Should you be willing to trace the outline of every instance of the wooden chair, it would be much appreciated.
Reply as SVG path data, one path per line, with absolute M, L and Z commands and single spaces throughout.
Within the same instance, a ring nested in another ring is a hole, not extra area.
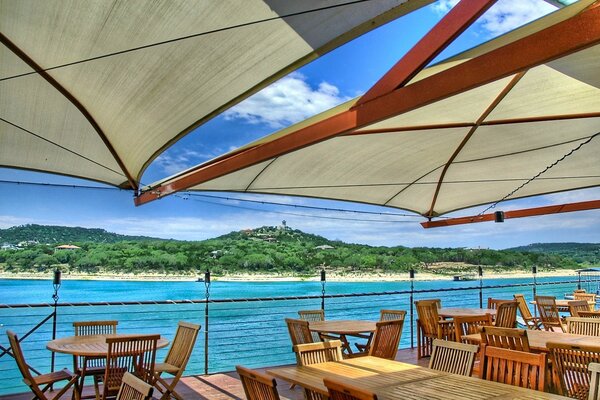
M 578 311 L 579 317 L 590 318 L 600 318 L 600 311 Z
M 554 330 L 555 328 L 559 328 L 562 332 L 566 331 L 561 321 L 560 315 L 558 309 L 556 305 L 556 298 L 553 296 L 536 296 L 535 298 L 536 304 L 541 321 L 543 326 L 546 331 Z
M 591 374 L 590 384 L 590 388 L 588 398 L 588 400 L 600 400 L 600 363 L 589 363 L 589 370 Z
M 475 356 L 479 349 L 477 345 L 435 339 L 432 345 L 433 347 L 429 365 L 430 369 L 467 376 L 471 376 L 475 360 Z
M 600 337 L 600 319 L 594 318 L 572 317 L 567 317 L 567 333 L 577 334 L 591 336 L 596 336 Z
M 463 336 L 480 332 L 480 327 L 485 326 L 493 326 L 492 318 L 491 314 L 483 314 L 485 315 L 465 316 L 457 316 L 454 318 L 455 338 L 456 342 L 467 343 L 469 342 L 462 338 Z
M 533 316 L 525 299 L 524 295 L 520 294 L 515 294 L 514 297 L 515 301 L 517 301 L 519 311 L 523 320 L 525 324 L 528 329 L 541 330 L 542 326 L 540 319 L 537 317 Z
M 235 367 L 240 378 L 247 400 L 279 400 L 280 398 L 277 389 L 275 379 L 266 375 L 239 365 Z
M 325 321 L 325 316 L 324 311 L 319 309 L 320 310 L 302 310 L 298 311 L 299 316 L 301 320 L 312 322 L 310 321 Z M 318 342 L 328 340 L 339 340 L 339 336 L 311 331 L 312 339 L 313 337 L 313 342 Z
M 101 381 L 106 369 L 106 357 L 81 357 L 73 356 L 74 370 L 80 375 L 81 379 L 80 383 L 83 388 L 86 376 L 92 376 L 94 381 L 94 386 L 96 397 L 99 397 L 99 382 Z M 94 321 L 79 321 L 73 322 L 75 336 L 88 336 L 93 335 L 116 334 L 117 330 L 118 321 L 114 320 L 98 320 Z
M 106 342 L 108 346 L 106 366 L 103 382 L 103 392 L 102 399 L 106 400 L 109 396 L 113 396 L 117 394 L 120 388 L 125 372 L 130 372 L 134 374 L 145 382 L 153 385 L 155 377 L 154 372 L 157 342 L 161 335 L 143 335 L 135 336 L 106 338 Z
M 574 300 L 568 302 L 569 310 L 570 313 L 572 317 L 580 317 L 579 312 L 590 312 L 590 307 L 587 301 L 585 300 Z
M 123 377 L 122 383 L 119 391 L 117 395 L 116 400 L 149 400 L 152 398 L 153 388 L 152 386 L 141 380 L 130 373 L 126 372 Z
M 287 325 L 292 345 L 295 345 L 314 342 L 309 327 L 309 323 L 308 321 L 286 318 L 285 321 Z
M 587 292 L 586 289 L 575 289 L 573 292 L 573 294 L 578 293 L 585 293 Z
M 175 388 L 181 377 L 187 365 L 194 347 L 201 326 L 196 324 L 180 321 L 172 344 L 166 357 L 164 362 L 155 364 L 154 373 L 155 371 L 155 381 L 154 385 L 162 394 L 161 399 L 167 400 L 172 396 L 180 400 L 183 398 L 175 392 Z M 160 376 L 164 373 L 174 376 L 170 383 L 169 383 Z
M 497 310 L 494 326 L 498 327 L 507 328 L 516 328 L 516 320 L 518 304 L 516 301 L 507 301 L 499 304 Z
M 546 354 L 537 354 L 490 346 L 482 346 L 482 364 L 480 370 L 480 378 L 483 379 L 540 391 L 544 391 L 546 370 Z
M 490 309 L 498 309 L 499 305 L 505 302 L 509 302 L 513 300 L 505 299 L 496 299 L 489 297 L 487 303 L 487 308 Z
M 339 340 L 330 340 L 332 341 L 295 345 L 293 348 L 296 354 L 299 365 L 305 366 L 330 361 L 340 361 L 343 359 L 342 350 L 342 342 Z M 311 390 L 304 388 L 305 400 L 322 400 L 322 395 Z
M 324 378 L 323 381 L 328 391 L 329 400 L 377 400 L 377 395 L 374 393 L 365 389 L 332 379 Z
M 380 310 L 380 317 L 379 321 L 400 320 L 405 320 L 405 319 L 407 312 L 404 310 L 397 310 L 384 309 Z
M 404 320 L 390 320 L 388 321 L 381 321 L 376 323 L 376 328 L 369 351 L 368 355 L 393 360 L 395 359 L 398 349 L 401 337 Z
M 549 349 L 553 362 L 553 366 L 559 379 L 560 387 L 560 394 L 581 400 L 587 400 L 590 389 L 590 374 L 588 368 L 589 363 L 600 363 L 600 346 L 589 346 L 575 345 L 553 342 L 547 342 L 547 348 Z
M 598 296 L 594 293 L 574 293 L 573 296 L 574 296 L 574 300 L 580 300 L 588 302 L 588 306 L 590 312 L 595 310 L 596 297 Z
M 486 346 L 504 348 L 526 352 L 530 352 L 530 347 L 526 329 L 504 328 L 486 326 L 481 328 L 481 344 Z
M 23 378 L 23 382 L 29 387 L 37 399 L 44 400 L 58 400 L 73 386 L 75 400 L 80 400 L 79 376 L 66 369 L 50 373 L 34 376 L 31 374 L 29 365 L 26 362 L 17 336 L 12 330 L 7 330 L 7 334 L 9 342 L 10 348 Z M 61 389 L 52 397 L 47 397 L 45 392 L 53 385 L 66 380 L 65 386 Z
M 439 299 L 433 299 L 431 300 L 420 300 L 415 302 L 415 307 L 418 315 L 417 324 L 417 352 L 418 359 L 431 355 L 432 347 L 432 343 L 434 339 L 454 340 L 454 328 L 452 320 L 440 320 L 438 312 L 440 301 Z

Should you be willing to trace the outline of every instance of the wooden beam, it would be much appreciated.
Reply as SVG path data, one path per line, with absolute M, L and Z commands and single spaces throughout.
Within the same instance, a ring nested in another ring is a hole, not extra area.
M 592 200 L 583 202 L 571 203 L 517 210 L 508 211 L 504 211 L 504 218 L 507 219 L 528 217 L 579 211 L 600 209 L 600 200 Z M 448 219 L 433 221 L 422 222 L 421 225 L 425 228 L 431 228 L 452 226 L 456 225 L 491 221 L 495 221 L 495 217 L 494 213 L 473 216 L 452 218 Z
M 448 69 L 348 110 L 288 134 L 224 158 L 199 166 L 184 174 L 173 178 L 145 191 L 133 200 L 137 206 L 259 163 L 374 123 L 418 108 L 500 79 L 600 43 L 600 6 L 585 10 L 571 18 Z
M 359 99 L 356 105 L 360 105 L 373 99 L 391 92 L 407 83 L 442 51 L 494 4 L 497 0 L 461 0 L 413 47 L 377 82 Z

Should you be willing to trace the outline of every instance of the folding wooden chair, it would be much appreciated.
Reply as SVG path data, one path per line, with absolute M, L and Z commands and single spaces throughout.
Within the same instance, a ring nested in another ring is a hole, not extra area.
M 574 300 L 582 300 L 588 302 L 588 305 L 589 311 L 594 311 L 596 302 L 597 294 L 593 293 L 574 293 L 573 296 L 574 296 Z
M 390 320 L 388 321 L 381 321 L 376 323 L 376 330 L 373 336 L 372 343 L 369 349 L 368 355 L 393 360 L 395 359 L 398 350 L 399 344 L 401 338 L 404 321 L 402 320 Z
M 300 320 L 296 319 L 286 318 L 285 321 L 287 325 L 292 345 L 295 345 L 314 342 L 313 337 L 309 328 L 309 322 L 304 320 Z
M 330 361 L 340 361 L 343 359 L 342 350 L 342 342 L 339 340 L 330 340 L 332 341 L 295 345 L 293 348 L 299 362 L 299 365 L 305 366 Z M 322 400 L 322 395 L 311 390 L 304 388 L 305 400 Z
M 567 317 L 567 333 L 577 334 L 591 336 L 596 336 L 600 337 L 600 319 L 595 318 L 571 317 Z
M 542 329 L 542 325 L 539 317 L 533 316 L 525 299 L 524 295 L 520 294 L 515 294 L 514 298 L 518 305 L 519 311 L 527 328 L 529 329 L 540 330 Z
M 579 311 L 578 313 L 579 317 L 592 318 L 600 318 L 600 311 Z
M 502 328 L 489 326 L 481 327 L 481 345 L 496 347 L 526 352 L 530 351 L 529 341 L 527 334 L 527 330 L 523 329 L 509 328 Z
M 558 309 L 556 305 L 556 298 L 553 296 L 536 296 L 535 298 L 537 307 L 541 321 L 543 326 L 546 331 L 554 330 L 554 328 L 559 328 L 563 333 L 565 330 L 564 325 L 562 324 L 560 316 Z
M 494 324 L 496 327 L 511 328 L 516 328 L 516 320 L 518 304 L 516 301 L 505 301 L 498 304 L 496 316 Z
M 377 395 L 369 391 L 346 383 L 331 379 L 325 378 L 323 381 L 328 390 L 329 400 L 377 400 Z
M 482 364 L 480 370 L 480 378 L 483 379 L 507 384 L 542 391 L 544 391 L 546 368 L 546 354 L 537 354 L 497 347 L 489 346 L 482 346 Z
M 397 320 L 405 320 L 405 319 L 407 312 L 404 310 L 397 310 L 383 309 L 381 310 L 380 311 L 380 321 Z
M 94 386 L 96 397 L 100 397 L 99 389 L 99 385 L 105 372 L 106 366 L 106 357 L 95 357 L 73 356 L 74 369 L 81 378 L 80 383 L 81 387 L 84 387 L 85 377 L 92 376 L 94 381 Z M 73 322 L 75 336 L 105 335 L 106 334 L 117 334 L 117 329 L 118 321 L 114 320 L 98 320 L 94 321 L 79 321 Z
M 572 317 L 580 317 L 579 312 L 590 312 L 590 308 L 588 302 L 585 300 L 574 300 L 568 302 L 569 310 L 570 313 Z
M 45 400 L 58 400 L 73 386 L 75 400 L 79 400 L 80 396 L 79 377 L 67 369 L 56 371 L 51 373 L 34 376 L 30 373 L 30 368 L 26 362 L 17 335 L 12 331 L 8 329 L 7 333 L 9 344 L 18 367 L 23 377 L 23 381 L 35 395 L 36 399 Z M 66 381 L 66 385 L 61 389 L 52 397 L 47 397 L 46 392 L 51 386 L 62 381 Z
M 487 308 L 490 309 L 498 309 L 499 305 L 505 302 L 509 302 L 513 300 L 505 299 L 496 299 L 489 297 L 487 303 Z
M 298 311 L 299 316 L 301 320 L 312 322 L 313 321 L 325 321 L 325 314 L 323 310 L 317 309 L 319 310 L 302 310 Z M 313 342 L 318 342 L 328 340 L 339 340 L 339 336 L 311 331 L 311 334 L 313 338 Z
M 429 365 L 430 369 L 467 376 L 471 376 L 473 370 L 476 354 L 479 350 L 479 346 L 475 345 L 436 339 L 433 342 L 433 347 Z
M 588 400 L 600 400 L 600 363 L 589 363 L 589 370 L 591 374 L 590 385 Z
M 150 400 L 152 396 L 153 391 L 153 387 L 145 382 L 136 377 L 130 373 L 126 372 L 123 377 L 122 384 L 115 400 Z
M 277 390 L 275 379 L 266 375 L 239 365 L 235 367 L 242 383 L 247 400 L 281 400 Z
M 462 337 L 470 334 L 479 333 L 481 327 L 486 326 L 493 326 L 492 318 L 491 314 L 483 314 L 485 315 L 463 316 L 456 316 L 454 319 L 455 334 L 455 338 L 456 342 L 469 343 Z
M 156 381 L 154 385 L 162 394 L 161 399 L 166 400 L 172 396 L 179 400 L 183 400 L 181 396 L 174 390 L 181 377 L 186 367 L 194 347 L 200 327 L 200 325 L 179 321 L 175 337 L 164 362 L 155 364 L 155 377 Z M 160 376 L 164 373 L 172 375 L 173 379 L 169 383 Z
M 154 384 L 155 376 L 154 372 L 157 342 L 161 335 L 143 335 L 135 336 L 131 336 L 107 338 L 106 342 L 108 346 L 106 366 L 103 382 L 103 392 L 102 399 L 105 400 L 110 396 L 118 394 L 125 372 L 130 372 L 135 374 L 139 378 L 150 385 Z
M 417 352 L 418 359 L 431 355 L 432 347 L 432 343 L 434 339 L 454 340 L 454 322 L 451 320 L 441 320 L 438 313 L 438 309 L 441 301 L 438 299 L 420 300 L 415 302 L 415 307 L 418 315 L 417 324 Z
M 547 348 L 549 349 L 553 362 L 553 366 L 559 378 L 560 388 L 560 394 L 581 400 L 587 400 L 590 389 L 590 374 L 588 369 L 589 363 L 600 363 L 600 346 L 588 346 L 576 345 L 554 342 L 547 342 Z

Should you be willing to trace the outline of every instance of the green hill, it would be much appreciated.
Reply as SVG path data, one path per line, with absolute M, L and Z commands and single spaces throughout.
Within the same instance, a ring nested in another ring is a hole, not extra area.
M 15 245 L 21 242 L 35 242 L 45 244 L 80 243 L 86 242 L 107 243 L 113 243 L 123 241 L 161 240 L 143 236 L 129 236 L 108 232 L 102 229 L 94 229 L 78 227 L 71 227 L 29 224 L 20 226 L 11 227 L 7 229 L 0 229 L 0 244 L 11 244 Z
M 507 250 L 512 251 L 538 253 L 551 254 L 557 254 L 568 257 L 581 264 L 585 263 L 594 264 L 600 264 L 600 243 L 580 243 L 566 242 L 564 243 L 538 243 L 507 249 Z

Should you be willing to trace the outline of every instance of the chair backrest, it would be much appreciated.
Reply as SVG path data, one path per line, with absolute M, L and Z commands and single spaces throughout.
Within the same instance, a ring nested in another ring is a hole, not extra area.
M 572 317 L 580 317 L 579 312 L 590 312 L 590 308 L 588 302 L 585 300 L 574 300 L 568 302 L 569 308 L 570 313 Z
M 381 310 L 380 311 L 380 321 L 399 320 L 405 320 L 406 314 L 407 312 L 404 310 L 395 310 L 383 309 Z
M 588 302 L 588 305 L 589 311 L 594 311 L 595 304 L 597 295 L 594 293 L 574 293 L 573 296 L 574 296 L 574 300 L 582 300 Z
M 180 372 L 182 373 L 188 362 L 194 347 L 198 333 L 201 327 L 200 325 L 182 321 L 179 321 L 176 333 L 171 346 L 164 362 L 176 367 L 179 368 Z
M 101 320 L 97 321 L 79 321 L 73 322 L 74 331 L 76 336 L 100 335 L 105 334 L 113 334 L 117 333 L 117 329 L 118 321 L 114 320 Z
M 415 307 L 417 312 L 419 323 L 424 335 L 428 336 L 437 337 L 438 333 L 438 321 L 440 320 L 438 312 L 438 299 L 431 300 L 420 300 L 415 302 Z
M 600 311 L 578 311 L 579 317 L 592 318 L 600 318 Z
M 553 296 L 536 296 L 535 299 L 540 318 L 545 330 L 549 330 L 553 327 L 560 327 L 564 332 L 564 328 L 562 325 L 559 312 L 556 303 L 556 298 Z
M 480 332 L 480 327 L 485 326 L 493 326 L 492 318 L 491 314 L 484 314 L 486 315 L 462 316 L 457 316 L 454 318 L 455 336 L 455 340 L 458 342 L 465 342 L 463 336 Z
M 287 325 L 292 345 L 295 345 L 309 343 L 314 343 L 313 337 L 309 328 L 309 322 L 302 320 L 287 318 L 286 317 L 285 321 Z
M 339 381 L 327 378 L 324 378 L 324 383 L 328 391 L 329 396 L 329 400 L 377 400 L 377 395 L 370 391 Z
M 567 317 L 567 333 L 577 334 L 591 336 L 600 336 L 600 319 L 596 318 L 572 317 Z
M 492 327 L 490 326 L 481 327 L 481 344 L 483 345 L 508 349 L 526 352 L 530 352 L 530 347 L 526 329 Z
M 516 301 L 509 301 L 507 302 L 503 302 L 498 305 L 495 322 L 495 327 L 512 328 L 516 328 L 516 320 L 518 304 Z
M 261 373 L 239 365 L 235 367 L 242 383 L 247 400 L 279 400 L 280 398 L 277 389 L 275 379 Z
M 544 390 L 546 369 L 546 354 L 537 354 L 490 346 L 483 346 L 481 355 L 482 363 L 480 370 L 480 377 L 483 379 L 526 388 L 542 391 Z
M 390 320 L 388 321 L 381 321 L 376 323 L 376 329 L 369 350 L 369 355 L 372 356 L 394 360 L 396 356 L 401 338 L 404 320 Z
M 141 380 L 130 373 L 126 372 L 123 377 L 122 382 L 120 389 L 116 398 L 118 400 L 146 400 L 151 398 L 153 391 L 153 387 L 147 383 Z
M 293 350 L 297 354 L 300 365 L 311 365 L 313 364 L 331 361 L 338 361 L 342 360 L 342 342 L 339 340 L 330 340 L 332 341 L 303 344 L 293 346 Z
M 578 293 L 586 293 L 586 289 L 575 289 L 573 292 L 573 294 Z
M 143 335 L 133 336 L 127 336 L 107 338 L 106 342 L 108 346 L 106 366 L 104 377 L 104 398 L 117 393 L 121 385 L 125 372 L 131 372 L 147 383 L 152 383 L 154 379 L 154 371 L 157 343 L 161 335 Z
M 302 310 L 298 311 L 299 316 L 301 320 L 310 321 L 324 321 L 325 319 L 324 310 Z
M 477 345 L 461 343 L 435 339 L 432 345 L 432 352 L 429 365 L 430 369 L 467 376 L 472 374 L 475 358 L 475 356 L 479 349 Z
M 488 298 L 487 307 L 489 309 L 498 309 L 499 305 L 505 302 L 509 302 L 513 300 L 507 299 L 495 299 L 490 297 Z
M 525 321 L 533 319 L 533 316 L 531 312 L 524 296 L 524 295 L 520 294 L 516 294 L 515 293 L 514 298 L 518 305 L 519 312 L 520 312 L 522 317 Z
M 7 330 L 7 335 L 9 340 L 9 344 L 20 372 L 23 378 L 23 382 L 32 389 L 33 392 L 41 399 L 46 399 L 46 398 L 32 376 L 28 365 L 25 360 L 17 335 L 11 330 Z
M 589 363 L 589 370 L 591 374 L 590 383 L 590 388 L 589 393 L 588 400 L 600 400 L 600 363 Z
M 553 367 L 556 371 L 560 380 L 560 390 L 563 395 L 581 400 L 587 400 L 590 387 L 590 374 L 588 368 L 589 363 L 600 363 L 600 346 L 593 346 L 573 345 L 555 342 L 547 342 L 547 348 L 549 349 L 553 362 Z

